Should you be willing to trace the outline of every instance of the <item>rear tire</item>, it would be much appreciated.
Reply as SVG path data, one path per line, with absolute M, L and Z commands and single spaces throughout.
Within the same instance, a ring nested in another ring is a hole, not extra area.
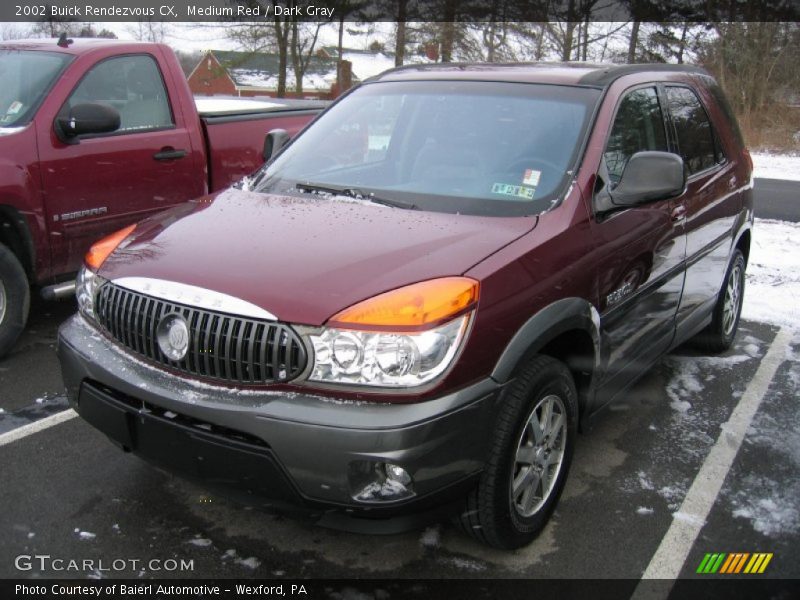
M 24 329 L 29 314 L 30 298 L 30 289 L 24 269 L 14 254 L 5 246 L 0 243 L 0 358 L 6 355 L 11 349 Z
M 546 356 L 535 356 L 519 371 L 513 383 L 505 390 L 501 407 L 494 426 L 494 437 L 486 466 L 479 482 L 469 495 L 458 522 L 465 531 L 482 542 L 501 549 L 521 548 L 533 541 L 549 519 L 562 492 L 572 458 L 577 430 L 577 391 L 572 377 L 565 364 Z
M 742 252 L 737 248 L 728 267 L 722 287 L 712 313 L 712 321 L 706 329 L 699 333 L 695 339 L 696 344 L 703 352 L 714 354 L 726 351 L 733 345 L 739 322 L 744 298 L 745 276 L 745 260 Z

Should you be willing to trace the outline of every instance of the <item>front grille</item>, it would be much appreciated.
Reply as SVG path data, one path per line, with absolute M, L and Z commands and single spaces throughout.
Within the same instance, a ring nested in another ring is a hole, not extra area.
M 261 384 L 285 382 L 298 376 L 306 366 L 307 356 L 302 342 L 292 329 L 283 324 L 221 313 L 197 308 L 164 300 L 129 290 L 111 283 L 106 283 L 97 291 L 95 310 L 100 325 L 113 339 L 138 354 L 150 360 L 189 374 L 222 381 L 249 384 Z M 179 313 L 188 325 L 188 351 L 181 360 L 172 360 L 162 352 L 157 339 L 157 328 L 163 317 Z

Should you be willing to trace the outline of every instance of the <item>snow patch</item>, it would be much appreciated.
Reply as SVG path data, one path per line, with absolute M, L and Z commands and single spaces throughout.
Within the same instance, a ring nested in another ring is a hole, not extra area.
M 686 490 L 680 487 L 672 485 L 662 487 L 658 490 L 658 494 L 666 501 L 669 508 L 674 511 L 678 509 L 682 503 L 686 493 Z M 676 513 L 676 518 L 678 518 Z
M 768 537 L 777 537 L 783 535 L 794 535 L 800 532 L 800 511 L 797 505 L 797 499 L 800 492 L 800 486 L 796 482 L 792 485 L 788 485 L 764 477 L 750 476 L 745 479 L 745 485 L 730 499 L 733 507 L 732 514 L 735 518 L 743 518 L 749 520 L 754 530 Z
M 474 560 L 458 557 L 444 557 L 440 559 L 443 563 L 451 565 L 462 570 L 474 572 L 486 571 L 486 566 L 483 564 Z
M 261 565 L 261 561 L 257 558 L 252 556 L 244 559 L 235 559 L 236 564 L 238 564 L 253 570 L 257 569 Z
M 677 367 L 667 386 L 667 394 L 671 401 L 670 405 L 675 411 L 686 414 L 693 405 L 685 398 L 694 396 L 703 390 L 703 386 L 699 378 L 699 367 L 695 361 L 681 360 L 674 360 L 678 357 L 672 357 L 670 361 Z
M 84 540 L 91 540 L 96 538 L 96 534 L 91 532 L 85 531 L 75 530 L 78 534 L 79 539 Z
M 751 153 L 754 167 L 753 173 L 753 177 L 758 178 L 764 178 L 800 181 L 800 156 L 775 155 L 767 153 Z
M 654 509 L 650 507 L 647 507 L 641 506 L 637 508 L 636 513 L 640 515 L 649 515 L 654 513 Z
M 785 326 L 800 331 L 800 224 L 774 220 L 756 219 L 752 235 L 752 239 L 747 271 L 742 318 L 750 320 Z M 800 178 L 800 167 L 797 174 Z
M 185 543 L 191 544 L 198 547 L 207 547 L 211 545 L 212 541 L 206 538 L 196 537 Z
M 441 541 L 441 533 L 438 527 L 428 527 L 422 534 L 420 538 L 420 542 L 423 547 L 430 548 L 435 548 L 439 546 Z

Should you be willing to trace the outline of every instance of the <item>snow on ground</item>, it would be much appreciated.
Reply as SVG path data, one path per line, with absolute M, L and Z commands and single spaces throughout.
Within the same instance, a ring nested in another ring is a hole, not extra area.
M 743 319 L 769 323 L 788 327 L 800 331 L 800 223 L 792 223 L 781 221 L 757 219 L 753 230 L 742 317 Z
M 185 543 L 188 543 L 200 547 L 207 547 L 212 545 L 212 540 L 206 538 L 196 537 Z
M 785 481 L 776 481 L 767 477 L 752 474 L 745 477 L 744 485 L 732 494 L 730 500 L 733 508 L 732 515 L 737 518 L 741 518 L 749 520 L 754 530 L 768 537 L 774 537 L 782 535 L 793 535 L 800 531 L 800 509 L 798 509 L 797 499 L 800 492 L 800 484 L 797 480 Z
M 773 155 L 765 153 L 751 153 L 754 165 L 754 170 L 753 177 L 760 178 L 778 179 L 800 181 L 800 156 Z
M 420 542 L 422 546 L 429 548 L 435 548 L 439 546 L 441 542 L 441 533 L 438 527 L 429 527 L 424 530 L 420 538 Z

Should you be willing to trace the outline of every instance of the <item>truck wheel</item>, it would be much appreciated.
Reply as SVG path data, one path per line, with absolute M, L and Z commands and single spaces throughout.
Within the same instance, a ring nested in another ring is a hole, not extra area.
M 501 549 L 520 548 L 532 542 L 550 517 L 563 489 L 572 457 L 577 429 L 577 393 L 573 379 L 567 367 L 561 362 L 546 356 L 535 356 L 521 370 L 515 380 L 505 392 L 495 426 L 492 446 L 485 469 L 478 484 L 468 497 L 459 521 L 460 526 L 479 541 Z
M 0 243 L 0 359 L 8 353 L 24 328 L 28 317 L 30 301 L 30 290 L 24 269 L 14 254 L 5 246 Z
M 695 337 L 696 345 L 703 351 L 712 354 L 726 351 L 732 346 L 738 327 L 743 303 L 745 280 L 745 260 L 741 251 L 736 249 L 727 270 L 722 290 L 720 292 L 712 314 L 712 321 L 708 327 Z

